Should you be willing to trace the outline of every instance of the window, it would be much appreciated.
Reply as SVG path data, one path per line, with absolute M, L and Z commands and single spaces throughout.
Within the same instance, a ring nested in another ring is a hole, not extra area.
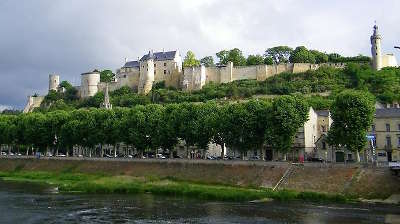
M 374 131 L 375 133 L 376 126 L 375 128 L 375 124 L 373 124 L 371 128 L 373 133 Z
M 156 70 L 154 70 L 154 75 L 156 75 Z
M 322 132 L 326 132 L 326 127 L 327 126 L 323 125 L 320 127 L 322 128 Z
M 322 148 L 325 149 L 326 149 L 326 142 L 322 142 Z
M 386 132 L 390 132 L 390 124 L 386 124 Z
M 167 74 L 167 72 L 168 71 L 164 70 L 164 74 Z
M 386 157 L 386 152 L 379 152 L 377 153 L 378 157 Z
M 154 64 L 154 67 L 156 67 L 156 64 Z
M 389 147 L 391 146 L 391 137 L 389 136 L 387 137 L 386 138 L 386 146 Z
M 398 125 L 398 131 L 400 131 L 400 122 Z
M 164 63 L 164 67 L 168 66 L 167 65 L 167 63 Z
M 398 148 L 400 148 L 400 135 L 398 138 Z

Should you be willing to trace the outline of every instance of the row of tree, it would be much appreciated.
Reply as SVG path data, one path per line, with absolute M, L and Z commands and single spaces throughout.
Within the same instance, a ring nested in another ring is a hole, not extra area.
M 314 63 L 318 64 L 331 62 L 332 63 L 342 63 L 353 62 L 370 63 L 370 57 L 360 55 L 353 57 L 344 57 L 336 53 L 329 54 L 315 50 L 310 50 L 303 46 L 299 46 L 294 49 L 287 46 L 279 46 L 267 49 L 263 55 L 258 54 L 256 55 L 250 55 L 246 58 L 240 49 L 236 48 L 229 50 L 223 50 L 215 54 L 219 60 L 219 64 L 225 65 L 230 61 L 236 66 L 245 66 L 266 64 L 268 65 L 284 63 Z M 183 63 L 185 67 L 199 66 L 201 64 L 208 66 L 215 66 L 214 59 L 212 56 L 206 56 L 200 60 L 196 59 L 195 55 L 192 51 L 188 51 Z
M 17 115 L 0 115 L 0 144 L 27 149 L 45 151 L 58 149 L 69 154 L 73 151 L 72 148 L 77 146 L 90 150 L 90 154 L 103 155 L 103 145 L 110 145 L 115 146 L 119 143 L 123 143 L 135 149 L 141 154 L 148 150 L 164 149 L 172 151 L 180 139 L 186 143 L 188 153 L 189 147 L 194 146 L 205 151 L 210 141 L 220 145 L 225 144 L 232 149 L 242 152 L 253 149 L 259 149 L 266 143 L 274 149 L 284 153 L 289 151 L 297 130 L 307 121 L 308 107 L 302 98 L 291 96 L 282 96 L 272 102 L 258 101 L 220 105 L 212 102 L 197 104 L 189 103 L 161 105 L 153 104 L 128 108 L 117 108 L 113 110 L 93 109 L 82 109 L 71 111 L 55 111 L 47 113 L 33 113 Z

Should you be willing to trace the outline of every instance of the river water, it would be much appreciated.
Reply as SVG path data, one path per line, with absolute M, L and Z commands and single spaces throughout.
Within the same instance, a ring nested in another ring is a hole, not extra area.
M 150 194 L 140 195 L 88 195 L 60 194 L 45 186 L 25 183 L 5 182 L 0 181 L 0 223 L 24 224 L 63 223 L 197 223 L 247 223 L 251 224 L 260 223 L 336 223 L 344 224 L 363 223 L 400 223 L 400 206 L 358 204 L 354 205 L 309 203 L 309 202 L 281 202 L 247 203 L 214 202 L 181 198 L 155 196 Z

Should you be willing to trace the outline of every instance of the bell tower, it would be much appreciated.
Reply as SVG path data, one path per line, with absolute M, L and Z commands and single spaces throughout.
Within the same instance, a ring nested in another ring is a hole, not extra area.
M 381 70 L 382 66 L 382 62 L 381 45 L 381 37 L 378 31 L 378 26 L 375 24 L 373 28 L 373 34 L 370 39 L 371 41 L 371 45 L 372 63 L 372 68 L 377 71 Z

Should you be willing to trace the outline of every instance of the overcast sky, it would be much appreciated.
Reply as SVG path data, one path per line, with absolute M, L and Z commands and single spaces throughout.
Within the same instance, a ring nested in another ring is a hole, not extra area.
M 370 54 L 370 37 L 375 19 L 378 23 L 383 39 L 383 52 L 388 53 L 396 53 L 393 45 L 400 44 L 400 14 L 400 0 L 345 0 L 325 1 L 303 0 L 177 0 L 44 0 L 0 0 L 0 109 L 9 106 L 20 109 L 26 104 L 27 96 L 34 93 L 45 94 L 48 88 L 48 73 L 56 73 L 61 75 L 61 80 L 67 80 L 79 86 L 80 74 L 95 69 L 110 69 L 115 70 L 123 65 L 125 57 L 132 59 L 140 57 L 151 49 L 158 50 L 179 50 L 183 57 L 187 50 L 193 50 L 198 58 L 209 55 L 213 55 L 222 49 L 241 48 L 245 54 L 262 54 L 267 48 L 279 45 L 287 45 L 293 47 L 303 45 L 309 48 L 346 55 Z

